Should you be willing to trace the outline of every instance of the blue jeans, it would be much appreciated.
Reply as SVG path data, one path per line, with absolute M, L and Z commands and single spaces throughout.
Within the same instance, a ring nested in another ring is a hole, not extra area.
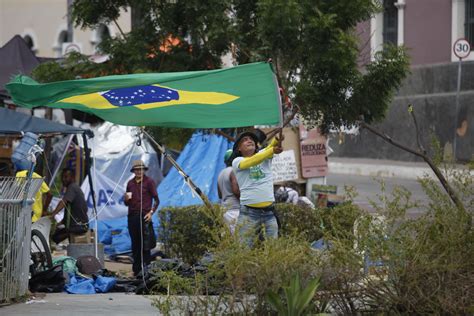
M 253 246 L 254 240 L 258 237 L 259 239 L 270 238 L 278 238 L 278 226 L 276 218 L 274 214 L 274 209 L 273 205 L 262 209 L 252 208 L 241 204 L 237 225 L 237 229 L 239 230 L 239 237 L 241 241 L 251 247 Z

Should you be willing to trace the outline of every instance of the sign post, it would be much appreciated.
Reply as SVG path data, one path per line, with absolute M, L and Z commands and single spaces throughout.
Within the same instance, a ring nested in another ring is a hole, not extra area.
M 462 58 L 463 59 L 469 56 L 471 50 L 469 42 L 465 39 L 461 38 L 456 40 L 453 46 L 453 51 L 455 55 L 459 58 L 458 66 L 457 87 L 456 99 L 455 116 L 455 120 L 453 146 L 453 156 L 454 162 L 456 161 L 457 141 L 457 135 L 459 104 L 459 99 L 461 84 Z

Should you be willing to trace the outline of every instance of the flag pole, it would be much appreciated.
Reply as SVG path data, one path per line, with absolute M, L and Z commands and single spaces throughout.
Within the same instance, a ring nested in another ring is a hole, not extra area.
M 184 178 L 184 180 L 191 190 L 197 194 L 208 208 L 213 208 L 207 196 L 203 193 L 199 187 L 198 188 L 189 176 L 188 176 L 175 160 L 165 151 L 164 147 L 154 140 L 153 137 L 142 128 L 141 130 L 146 137 L 154 144 L 165 158 L 177 169 L 179 174 Z

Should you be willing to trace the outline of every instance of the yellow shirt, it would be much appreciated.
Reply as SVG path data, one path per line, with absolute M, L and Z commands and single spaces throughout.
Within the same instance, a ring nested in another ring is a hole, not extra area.
M 43 205 L 42 194 L 49 192 L 50 190 L 47 184 L 43 181 L 39 190 L 36 194 L 34 199 L 34 203 L 32 205 L 33 214 L 32 218 L 32 222 L 34 222 L 40 219 L 42 215 L 43 209 Z M 26 177 L 28 172 L 27 170 L 23 170 L 16 173 L 16 177 Z M 43 179 L 43 177 L 42 177 L 36 173 L 33 172 L 33 174 L 32 178 L 37 179 Z

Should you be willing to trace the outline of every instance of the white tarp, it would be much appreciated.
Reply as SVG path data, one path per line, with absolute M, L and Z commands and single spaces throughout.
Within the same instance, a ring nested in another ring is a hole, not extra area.
M 113 181 L 125 186 L 127 181 L 132 174 L 130 170 L 133 160 L 141 159 L 148 167 L 147 175 L 153 179 L 158 186 L 163 177 L 159 164 L 157 154 L 146 139 L 142 139 L 139 147 L 137 144 L 137 136 L 138 129 L 134 127 L 116 125 L 109 122 L 105 122 L 100 126 L 92 129 L 94 133 L 95 137 L 90 140 L 91 154 L 94 160 L 95 167 L 91 169 L 92 177 L 96 177 L 95 173 L 104 175 Z
M 97 216 L 99 220 L 105 220 L 123 217 L 127 215 L 128 210 L 123 201 L 123 196 L 125 192 L 125 187 L 113 181 L 103 174 L 97 173 L 94 185 L 96 197 L 97 209 Z M 81 188 L 84 193 L 88 206 L 88 212 L 89 220 L 92 220 L 94 217 L 92 213 L 93 202 L 88 179 L 86 178 L 82 184 Z

